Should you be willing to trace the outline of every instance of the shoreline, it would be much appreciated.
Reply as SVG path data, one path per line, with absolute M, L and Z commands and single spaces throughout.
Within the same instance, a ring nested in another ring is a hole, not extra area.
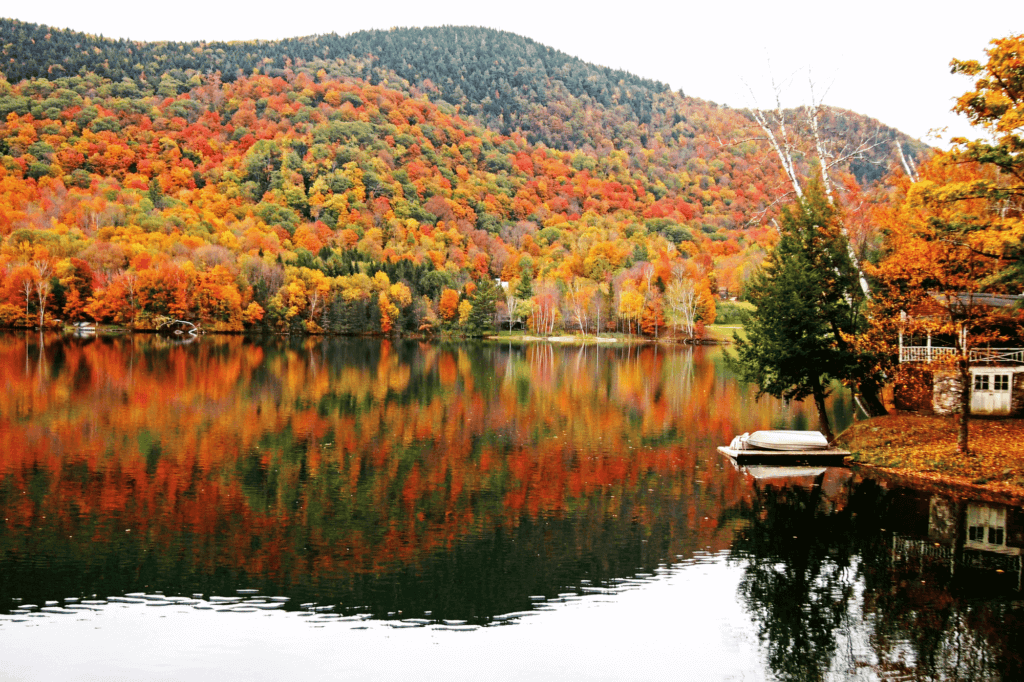
M 846 462 L 853 473 L 875 479 L 880 479 L 897 485 L 904 484 L 914 488 L 947 495 L 967 497 L 986 502 L 1020 506 L 1024 506 L 1024 487 L 1008 484 L 976 484 L 960 477 L 866 464 L 855 461 L 852 457 L 848 457 Z
M 837 442 L 853 453 L 845 460 L 851 468 L 880 478 L 933 487 L 957 494 L 986 495 L 1015 500 L 1017 504 L 1024 504 L 1024 454 L 1018 445 L 1024 441 L 1024 418 L 974 418 L 970 420 L 969 455 L 963 456 L 956 453 L 957 420 L 952 417 L 898 413 L 857 422 L 838 435 Z
M 531 334 L 515 335 L 489 334 L 481 336 L 470 336 L 443 332 L 436 334 L 397 334 L 363 333 L 353 334 L 328 332 L 292 334 L 287 332 L 205 330 L 199 327 L 197 336 L 260 336 L 314 338 L 372 338 L 410 340 L 462 341 L 471 340 L 533 343 L 540 342 L 583 345 L 592 343 L 633 345 L 638 344 L 656 344 L 706 346 L 729 345 L 729 341 L 708 336 L 692 339 L 672 337 L 653 338 L 634 336 L 627 337 L 568 334 L 541 336 Z M 155 329 L 134 329 L 114 324 L 97 324 L 91 327 L 82 329 L 71 326 L 47 326 L 41 330 L 37 327 L 1 327 L 0 332 L 46 332 L 74 336 L 94 336 L 135 334 L 154 335 L 168 334 Z

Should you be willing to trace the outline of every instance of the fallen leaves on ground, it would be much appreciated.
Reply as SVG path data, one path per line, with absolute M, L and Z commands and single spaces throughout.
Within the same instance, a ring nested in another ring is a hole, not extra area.
M 956 452 L 957 418 L 900 414 L 875 418 L 854 424 L 839 437 L 838 442 L 852 453 L 851 461 L 916 474 L 932 480 L 976 484 L 991 488 L 1024 490 L 1024 419 L 970 419 L 969 454 L 961 455 Z

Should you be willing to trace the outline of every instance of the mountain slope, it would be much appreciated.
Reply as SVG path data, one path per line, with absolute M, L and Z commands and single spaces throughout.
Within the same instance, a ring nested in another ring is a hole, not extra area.
M 671 92 L 659 84 L 592 66 L 510 34 L 482 29 L 415 29 L 259 43 L 133 43 L 2 20 L 0 42 L 8 80 L 0 80 L 0 237 L 0 323 L 28 324 L 50 304 L 69 320 L 85 315 L 145 327 L 161 315 L 186 316 L 223 330 L 253 326 L 361 331 L 456 326 L 455 305 L 471 305 L 476 281 L 537 279 L 536 310 L 545 321 L 582 329 L 598 321 L 653 333 L 674 315 L 666 297 L 673 280 L 695 281 L 704 293 L 721 285 L 736 291 L 774 238 L 770 222 L 787 187 L 770 148 L 750 138 L 754 129 L 748 114 Z M 861 177 L 884 173 L 892 140 L 905 138 L 854 113 L 832 110 L 821 123 L 840 142 L 874 133 L 881 142 L 863 162 Z M 31 289 L 54 267 L 52 296 Z M 446 49 L 443 68 L 415 55 L 432 53 Z M 811 175 L 810 155 L 796 156 L 801 172 Z M 852 197 L 859 194 L 855 181 L 837 170 Z M 240 75 L 252 63 L 259 74 Z
M 519 130 L 530 141 L 562 149 L 645 148 L 657 133 L 664 141 L 721 133 L 690 123 L 690 109 L 713 110 L 717 106 L 670 91 L 665 84 L 586 62 L 516 34 L 479 27 L 400 28 L 357 32 L 346 36 L 329 34 L 272 41 L 221 42 L 144 42 L 110 39 L 8 19 L 0 19 L 0 64 L 11 83 L 26 78 L 53 78 L 94 73 L 115 83 L 131 81 L 142 91 L 177 96 L 198 82 L 194 79 L 216 71 L 225 83 L 255 71 L 273 76 L 324 71 L 330 76 L 342 79 L 356 77 L 416 95 L 423 93 L 457 106 L 491 129 L 504 134 Z M 831 131 L 846 143 L 868 131 L 887 141 L 898 140 L 915 155 L 924 151 L 923 145 L 892 129 L 852 112 L 842 112 L 844 123 Z M 852 169 L 861 183 L 877 180 L 887 165 L 891 145 L 883 145 Z M 750 128 L 749 116 L 737 110 L 739 118 L 727 124 L 734 129 Z

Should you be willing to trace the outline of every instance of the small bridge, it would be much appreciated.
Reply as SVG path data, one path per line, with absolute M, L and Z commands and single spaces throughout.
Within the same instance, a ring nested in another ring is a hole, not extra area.
M 156 331 L 161 334 L 177 336 L 190 336 L 195 337 L 202 333 L 202 329 L 190 321 L 178 320 L 168 320 L 162 323 L 158 326 Z

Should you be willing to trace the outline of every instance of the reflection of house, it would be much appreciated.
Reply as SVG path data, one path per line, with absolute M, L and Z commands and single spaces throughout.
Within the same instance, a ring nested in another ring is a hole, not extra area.
M 968 504 L 967 515 L 967 529 L 966 546 L 971 549 L 1001 553 L 1013 556 L 1020 556 L 1022 552 L 1021 534 L 1020 529 L 1007 529 L 1008 509 L 1004 507 L 997 507 L 973 504 Z M 1009 530 L 1015 530 L 1015 535 L 1011 538 Z
M 901 315 L 899 338 L 899 358 L 901 363 L 914 363 L 914 369 L 909 371 L 918 381 L 897 387 L 895 398 L 897 406 L 902 409 L 930 409 L 939 414 L 950 414 L 959 410 L 960 377 L 948 364 L 957 354 L 953 338 L 934 338 L 930 332 L 918 330 L 929 328 L 927 322 L 941 315 L 949 301 L 964 308 L 980 307 L 1006 313 L 1007 322 L 1012 322 L 1014 311 L 1024 303 L 1024 297 L 992 294 L 964 294 L 948 299 L 943 295 L 934 294 L 927 302 Z M 977 415 L 1024 415 L 1024 346 L 968 348 L 971 378 L 971 413 Z M 961 347 L 967 338 L 966 330 L 961 330 Z
M 992 576 L 1003 574 L 1010 578 L 1016 590 L 1022 590 L 1024 582 L 1024 509 L 976 501 L 958 501 L 942 496 L 907 490 L 897 494 L 900 502 L 890 523 L 893 534 L 892 549 L 894 560 L 936 561 L 947 567 L 951 575 L 968 569 Z

